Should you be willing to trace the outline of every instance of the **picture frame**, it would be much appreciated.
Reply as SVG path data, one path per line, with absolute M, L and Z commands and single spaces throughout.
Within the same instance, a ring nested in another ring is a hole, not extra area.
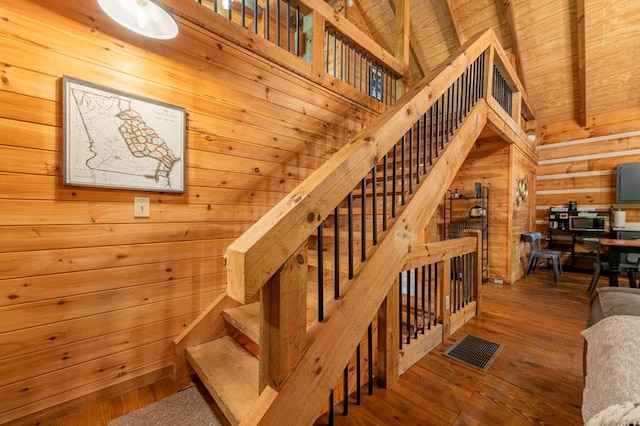
M 63 185 L 134 190 L 183 193 L 185 189 L 185 162 L 186 112 L 184 108 L 148 98 L 131 94 L 68 76 L 63 76 Z
M 383 74 L 382 70 L 372 65 L 370 67 L 370 78 L 369 95 L 378 101 L 382 102 L 383 98 Z

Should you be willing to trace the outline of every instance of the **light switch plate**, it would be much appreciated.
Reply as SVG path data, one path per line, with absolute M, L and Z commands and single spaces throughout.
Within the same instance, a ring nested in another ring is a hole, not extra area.
M 134 217 L 150 217 L 150 199 L 147 197 L 134 197 Z

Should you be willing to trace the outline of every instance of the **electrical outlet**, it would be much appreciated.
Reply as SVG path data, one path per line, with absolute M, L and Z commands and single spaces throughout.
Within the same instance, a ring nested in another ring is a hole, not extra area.
M 134 217 L 150 217 L 150 199 L 147 197 L 134 197 Z
M 450 297 L 448 294 L 445 298 L 445 309 L 450 309 Z
M 503 284 L 503 280 L 502 279 L 494 278 L 493 280 L 494 284 Z

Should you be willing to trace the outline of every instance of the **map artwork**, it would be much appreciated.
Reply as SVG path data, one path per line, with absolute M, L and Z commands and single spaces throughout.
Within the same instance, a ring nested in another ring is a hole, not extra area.
M 184 192 L 184 139 L 185 119 L 184 109 L 170 105 L 114 91 L 74 79 L 65 76 L 64 80 L 65 122 L 65 184 L 173 192 Z

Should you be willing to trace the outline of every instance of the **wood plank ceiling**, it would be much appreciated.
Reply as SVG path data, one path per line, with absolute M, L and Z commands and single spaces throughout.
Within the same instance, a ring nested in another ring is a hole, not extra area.
M 416 82 L 427 72 L 444 60 L 463 42 L 478 32 L 493 28 L 506 51 L 510 53 L 525 85 L 540 125 L 573 120 L 585 125 L 598 115 L 623 110 L 640 108 L 640 1 L 600 0 L 535 0 L 411 0 L 411 29 L 410 82 Z M 369 33 L 382 46 L 393 53 L 395 44 L 394 16 L 395 0 L 354 0 L 352 7 L 346 6 L 346 0 L 329 0 L 330 4 Z

